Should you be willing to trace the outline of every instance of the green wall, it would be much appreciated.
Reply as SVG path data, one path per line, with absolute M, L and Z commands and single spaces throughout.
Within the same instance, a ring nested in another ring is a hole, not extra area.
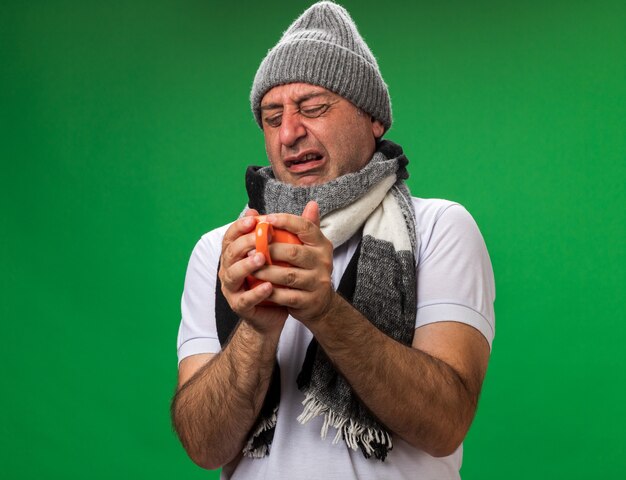
M 244 203 L 243 171 L 247 164 L 264 162 L 262 136 L 251 118 L 247 98 L 252 77 L 264 53 L 308 3 L 295 1 L 216 3 L 196 0 L 2 2 L 0 21 L 0 103 L 1 323 L 0 467 L 3 479 L 218 478 L 191 464 L 171 431 L 168 409 L 176 378 L 175 342 L 180 316 L 179 305 L 187 259 L 200 234 L 235 218 Z M 465 445 L 464 479 L 570 479 L 617 478 L 626 468 L 626 402 L 624 288 L 626 109 L 626 3 L 619 1 L 491 1 L 350 1 L 345 2 L 379 61 L 394 103 L 394 124 L 387 137 L 403 145 L 411 162 L 410 188 L 416 196 L 449 198 L 463 203 L 476 218 L 488 245 L 497 279 L 497 330 L 492 359 L 477 416 Z

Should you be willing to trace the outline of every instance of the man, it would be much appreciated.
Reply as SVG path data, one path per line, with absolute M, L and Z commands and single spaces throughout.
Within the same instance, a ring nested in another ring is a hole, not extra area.
M 270 167 L 252 167 L 247 171 L 248 208 L 240 219 L 203 236 L 190 257 L 182 303 L 182 320 L 178 338 L 179 384 L 172 406 L 173 424 L 186 450 L 195 463 L 207 469 L 223 467 L 222 478 L 328 478 L 349 479 L 408 478 L 431 479 L 459 478 L 463 440 L 473 419 L 489 356 L 494 326 L 494 281 L 489 258 L 478 228 L 463 207 L 448 201 L 412 198 L 405 184 L 407 160 L 400 147 L 381 138 L 391 125 L 390 100 L 376 62 L 346 10 L 332 2 L 320 2 L 307 9 L 290 27 L 260 65 L 251 92 L 252 110 L 263 131 Z M 269 265 L 263 254 L 254 251 L 256 216 L 265 213 L 274 227 L 296 233 L 303 245 L 271 244 L 270 257 L 292 266 Z M 248 291 L 245 278 L 251 274 L 264 282 Z M 267 299 L 276 306 L 260 306 Z

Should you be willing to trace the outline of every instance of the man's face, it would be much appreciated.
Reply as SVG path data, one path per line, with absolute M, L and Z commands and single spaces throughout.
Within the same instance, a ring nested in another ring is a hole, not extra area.
M 375 139 L 384 133 L 383 125 L 358 109 L 349 101 L 323 88 L 303 83 L 294 83 L 274 87 L 264 96 L 261 103 L 261 115 L 265 140 L 266 151 L 276 178 L 291 185 L 305 186 L 325 183 L 347 173 L 356 172 L 365 166 L 372 157 L 375 147 Z

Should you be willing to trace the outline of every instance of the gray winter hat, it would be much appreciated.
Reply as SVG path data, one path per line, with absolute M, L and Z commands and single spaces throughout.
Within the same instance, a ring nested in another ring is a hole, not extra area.
M 345 98 L 383 124 L 386 132 L 392 124 L 391 106 L 387 87 L 380 73 L 376 60 L 358 31 L 348 12 L 340 5 L 327 1 L 322 1 L 311 6 L 298 18 L 292 24 L 283 35 L 278 44 L 271 49 L 263 60 L 255 76 L 250 96 L 251 106 L 257 122 L 262 129 L 260 105 L 265 94 L 275 86 L 291 83 L 302 82 L 323 87 Z

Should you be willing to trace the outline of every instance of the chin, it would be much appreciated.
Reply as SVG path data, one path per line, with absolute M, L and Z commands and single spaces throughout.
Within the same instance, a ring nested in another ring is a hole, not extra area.
M 312 186 L 321 185 L 326 183 L 332 180 L 325 177 L 315 176 L 317 175 L 310 175 L 312 176 L 307 176 L 296 179 L 295 183 L 291 183 L 297 186 L 309 187 Z
M 304 178 L 306 179 L 301 179 L 295 184 L 298 186 L 302 186 L 306 187 L 318 185 L 324 183 L 321 179 L 315 178 Z

